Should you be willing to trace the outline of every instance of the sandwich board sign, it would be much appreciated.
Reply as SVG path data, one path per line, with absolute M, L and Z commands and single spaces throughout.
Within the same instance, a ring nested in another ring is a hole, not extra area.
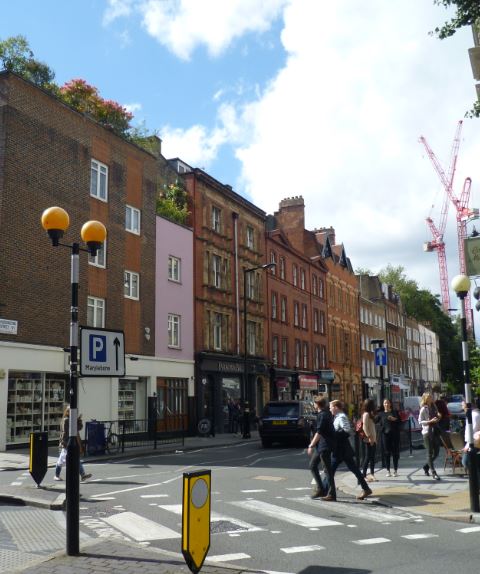
M 125 357 L 124 334 L 122 331 L 114 331 L 106 329 L 96 329 L 85 327 L 80 327 L 80 377 L 121 377 L 125 375 Z

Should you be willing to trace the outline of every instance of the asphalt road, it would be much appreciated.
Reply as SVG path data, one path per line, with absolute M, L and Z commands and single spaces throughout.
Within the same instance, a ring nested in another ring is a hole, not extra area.
M 207 559 L 267 572 L 305 574 L 386 572 L 411 574 L 414 569 L 423 573 L 453 572 L 461 568 L 471 568 L 480 558 L 480 527 L 420 516 L 398 509 L 387 508 L 374 499 L 361 502 L 339 492 L 337 502 L 327 503 L 309 498 L 311 488 L 307 454 L 301 448 L 282 448 L 262 449 L 257 441 L 233 446 L 149 456 L 106 463 L 89 464 L 86 469 L 94 475 L 90 481 L 81 484 L 80 520 L 82 532 L 90 536 L 126 539 L 176 553 L 181 551 L 182 473 L 205 469 L 212 471 L 212 511 L 211 546 Z M 53 484 L 53 469 L 43 483 Z M 10 480 L 16 480 L 15 473 L 9 472 Z M 7 473 L 2 473 L 1 482 L 5 482 Z

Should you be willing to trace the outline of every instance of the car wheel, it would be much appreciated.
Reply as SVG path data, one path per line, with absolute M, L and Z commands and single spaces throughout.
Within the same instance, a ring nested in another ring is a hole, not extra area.
M 267 439 L 263 438 L 261 440 L 262 447 L 265 448 L 269 448 L 272 446 L 272 442 L 271 439 Z

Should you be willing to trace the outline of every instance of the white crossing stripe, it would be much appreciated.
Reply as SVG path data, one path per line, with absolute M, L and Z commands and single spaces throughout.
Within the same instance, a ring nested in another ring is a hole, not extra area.
M 235 560 L 246 559 L 251 558 L 248 554 L 242 553 L 238 553 L 236 554 L 227 554 L 214 556 L 210 556 L 206 558 L 206 561 L 215 562 L 229 562 Z
M 411 540 L 422 539 L 434 538 L 440 536 L 436 534 L 427 533 L 423 533 L 425 534 L 418 534 L 404 535 L 400 537 Z
M 124 533 L 127 536 L 137 541 L 143 541 L 181 538 L 181 534 L 132 512 L 121 512 L 121 513 L 102 518 L 102 520 Z
M 211 511 L 211 523 L 222 521 L 231 523 L 238 527 L 244 531 L 250 532 L 259 531 L 263 531 L 264 529 L 236 518 L 226 515 Z M 158 505 L 158 507 L 162 509 L 167 511 L 172 512 L 177 515 L 182 515 L 182 504 L 173 504 L 171 505 Z M 231 533 L 238 533 L 240 529 L 236 529 L 232 531 L 225 531 L 224 533 L 230 534 Z
M 355 544 L 360 545 L 370 545 L 379 544 L 387 542 L 391 542 L 391 540 L 386 538 L 384 538 L 378 537 L 380 538 L 362 539 L 364 540 L 351 541 Z
M 475 526 L 473 527 L 468 527 L 456 530 L 459 532 L 464 533 L 480 532 L 480 526 Z
M 147 499 L 148 498 L 165 498 L 169 496 L 168 494 L 153 494 L 149 495 L 142 495 L 139 497 Z
M 280 548 L 280 550 L 287 554 L 296 553 L 308 552 L 312 551 L 323 550 L 326 548 L 318 545 L 311 545 L 309 546 L 301 546 L 285 548 Z
M 289 523 L 308 528 L 338 525 L 342 525 L 343 523 L 326 519 L 294 510 L 257 500 L 251 499 L 252 500 L 236 501 L 230 502 L 232 505 L 268 516 Z
M 266 490 L 262 489 L 252 489 L 250 490 L 241 490 L 242 493 L 262 493 L 267 492 Z

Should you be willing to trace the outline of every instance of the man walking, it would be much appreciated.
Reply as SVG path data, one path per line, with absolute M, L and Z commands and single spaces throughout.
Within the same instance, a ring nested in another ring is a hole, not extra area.
M 327 399 L 323 397 L 316 397 L 313 402 L 318 413 L 316 427 L 316 432 L 308 447 L 307 454 L 311 456 L 310 465 L 310 470 L 316 483 L 316 488 L 311 497 L 314 498 L 320 498 L 325 501 L 336 501 L 336 491 L 334 479 L 334 475 L 332 471 L 331 459 L 335 438 L 335 432 L 333 424 L 333 418 L 327 406 Z M 325 493 L 323 489 L 319 471 L 319 465 L 321 461 L 328 481 L 328 491 Z
M 363 500 L 368 496 L 373 494 L 354 459 L 354 452 L 350 443 L 350 436 L 352 432 L 351 424 L 348 418 L 344 412 L 342 403 L 338 400 L 334 400 L 330 402 L 330 412 L 334 418 L 333 423 L 335 431 L 335 445 L 332 458 L 332 473 L 334 475 L 339 465 L 344 462 L 347 467 L 355 476 L 363 492 L 356 499 Z

